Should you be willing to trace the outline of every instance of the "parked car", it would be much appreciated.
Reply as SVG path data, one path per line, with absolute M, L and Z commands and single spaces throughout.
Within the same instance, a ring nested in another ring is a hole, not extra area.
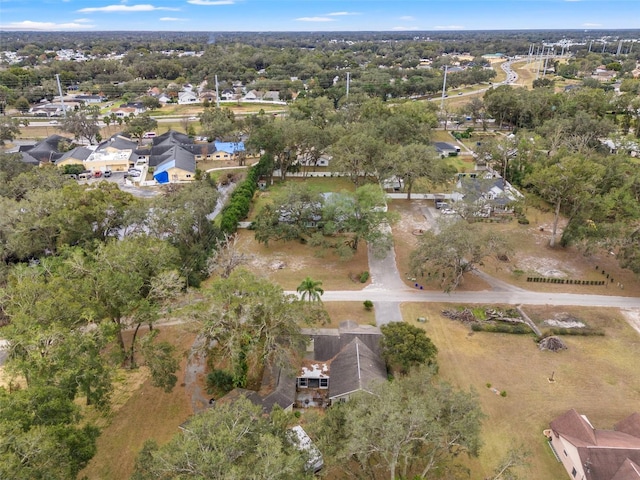
M 102 172 L 100 171 L 95 171 L 93 174 L 94 178 L 98 178 L 102 177 Z
M 125 177 L 140 177 L 141 173 L 140 171 L 134 170 L 129 170 Z
M 90 171 L 86 171 L 79 174 L 78 175 L 78 180 L 87 180 L 93 177 L 92 173 Z
M 104 175 L 105 178 L 110 177 L 111 177 L 112 173 L 112 171 L 108 169 L 106 170 L 105 170 L 103 175 Z
M 56 120 L 52 120 L 48 122 L 50 123 L 48 124 L 53 125 L 57 125 L 59 122 Z

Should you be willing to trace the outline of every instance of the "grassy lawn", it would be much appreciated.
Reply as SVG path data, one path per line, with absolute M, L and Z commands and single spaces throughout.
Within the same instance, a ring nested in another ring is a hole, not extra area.
M 340 323 L 347 320 L 351 320 L 356 322 L 360 325 L 370 325 L 375 326 L 376 324 L 374 310 L 366 311 L 362 303 L 354 302 L 325 302 L 324 306 L 328 313 L 331 319 L 331 323 L 325 327 L 332 328 L 338 328 Z
M 623 320 L 619 311 L 612 309 L 600 309 L 525 307 L 525 311 L 535 318 L 546 318 L 560 310 L 585 320 L 589 325 L 602 327 L 607 334 L 603 337 L 562 337 L 569 349 L 560 353 L 540 352 L 531 336 L 484 333 L 472 333 L 469 327 L 443 317 L 440 313 L 442 309 L 452 307 L 444 304 L 405 304 L 402 310 L 406 321 L 424 329 L 438 348 L 439 375 L 445 380 L 462 389 L 474 388 L 478 395 L 485 416 L 482 435 L 484 444 L 479 458 L 469 460 L 468 465 L 472 471 L 471 478 L 480 480 L 487 477 L 508 449 L 521 444 L 532 453 L 526 478 L 564 478 L 566 474 L 545 443 L 542 432 L 553 418 L 571 408 L 587 415 L 597 428 L 611 428 L 613 424 L 638 410 L 637 398 L 640 391 L 640 364 L 636 361 L 640 350 L 637 333 Z M 495 394 L 486 386 L 487 382 L 498 390 L 507 392 L 506 398 Z M 417 317 L 428 318 L 425 324 L 416 322 Z M 549 383 L 548 378 L 555 371 L 555 383 Z
M 309 177 L 307 178 L 288 178 L 286 182 L 282 182 L 278 179 L 274 178 L 274 184 L 267 189 L 256 193 L 248 220 L 253 220 L 263 207 L 266 204 L 283 192 L 286 188 L 286 185 L 292 183 L 304 183 L 307 188 L 315 193 L 323 193 L 349 191 L 355 191 L 355 185 L 346 177 Z
M 159 340 L 169 340 L 176 346 L 182 359 L 177 375 L 179 380 L 171 393 L 165 393 L 160 389 L 153 387 L 144 368 L 130 372 L 120 372 L 122 388 L 116 390 L 114 410 L 108 419 L 99 418 L 100 424 L 105 425 L 97 442 L 97 453 L 86 468 L 80 473 L 79 478 L 87 478 L 91 480 L 116 479 L 128 479 L 133 471 L 135 459 L 146 440 L 153 439 L 160 444 L 165 443 L 178 432 L 179 425 L 188 419 L 193 413 L 189 396 L 183 385 L 186 360 L 181 354 L 190 348 L 195 336 L 184 326 L 160 326 Z
M 487 257 L 479 267 L 488 274 L 519 287 L 529 290 L 546 292 L 588 293 L 592 294 L 636 296 L 640 295 L 640 284 L 636 274 L 629 270 L 620 268 L 615 257 L 604 251 L 597 251 L 587 255 L 582 254 L 576 247 L 557 247 L 552 249 L 548 246 L 553 218 L 550 208 L 541 203 L 537 208 L 532 205 L 525 206 L 525 213 L 530 222 L 530 225 L 520 225 L 514 218 L 506 223 L 481 223 L 483 228 L 499 232 L 508 240 L 513 249 L 507 261 L 501 261 L 494 257 Z M 417 245 L 418 237 L 412 234 L 415 229 L 430 229 L 430 224 L 423 214 L 423 208 L 433 207 L 433 202 L 425 200 L 394 200 L 390 205 L 390 209 L 398 212 L 402 219 L 393 227 L 396 257 L 400 273 L 406 277 L 409 271 L 410 255 Z M 595 286 L 526 282 L 527 277 L 550 277 L 581 280 L 605 280 L 609 274 L 608 282 L 603 286 Z M 471 274 L 466 274 L 462 286 L 462 290 L 475 290 L 488 288 L 484 283 Z M 426 283 L 425 289 L 438 289 L 438 285 Z M 438 218 L 438 214 L 432 208 L 431 212 Z M 618 283 L 622 284 L 624 288 L 619 288 Z
M 288 242 L 270 242 L 268 247 L 255 241 L 253 231 L 239 229 L 238 234 L 240 249 L 250 256 L 249 269 L 258 275 L 263 276 L 287 290 L 295 290 L 303 279 L 308 276 L 323 282 L 322 288 L 326 290 L 361 290 L 367 283 L 361 284 L 357 278 L 364 271 L 368 271 L 368 261 L 366 244 L 362 241 L 354 257 L 347 259 L 341 259 L 331 250 L 325 250 L 315 249 L 309 245 L 294 241 Z

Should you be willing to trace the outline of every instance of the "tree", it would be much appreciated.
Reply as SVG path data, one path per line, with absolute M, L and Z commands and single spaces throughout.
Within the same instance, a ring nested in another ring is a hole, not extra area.
M 76 111 L 67 112 L 66 117 L 64 118 L 60 127 L 64 131 L 73 134 L 76 139 L 86 139 L 89 144 L 93 144 L 99 134 L 100 130 L 98 123 L 98 119 L 100 112 L 98 107 L 84 107 Z
M 306 183 L 287 183 L 284 190 L 262 209 L 253 224 L 256 240 L 266 244 L 273 240 L 277 241 L 306 240 L 319 228 L 322 219 L 323 197 L 310 189 Z
M 423 276 L 427 274 L 428 279 L 438 281 L 445 291 L 454 291 L 462 281 L 464 274 L 473 270 L 482 259 L 492 254 L 502 254 L 510 250 L 504 238 L 493 232 L 483 233 L 479 224 L 469 224 L 465 221 L 460 220 L 445 223 L 441 227 L 438 234 L 431 230 L 424 233 L 417 247 L 411 254 L 411 270 L 417 276 Z
M 27 98 L 23 97 L 20 97 L 15 101 L 14 106 L 19 112 L 24 114 L 28 112 L 30 108 L 30 104 Z
M 375 255 L 384 255 L 391 248 L 392 242 L 390 227 L 397 217 L 386 209 L 386 195 L 378 185 L 368 184 L 356 189 L 355 193 L 342 193 L 332 194 L 325 202 L 322 214 L 323 218 L 323 232 L 326 236 L 340 233 L 349 237 L 346 243 L 350 248 L 352 253 L 357 251 L 360 240 L 365 240 L 372 248 Z
M 450 166 L 440 158 L 433 147 L 427 147 L 421 144 L 409 144 L 400 146 L 390 152 L 385 160 L 388 165 L 388 171 L 393 173 L 402 180 L 403 186 L 407 194 L 407 199 L 410 200 L 413 187 L 417 179 L 423 179 L 427 180 L 433 184 L 440 184 L 448 181 L 452 179 L 455 173 L 455 169 Z
M 12 142 L 20 133 L 20 124 L 18 120 L 3 116 L 0 120 L 0 146 L 4 146 L 6 141 Z
M 595 193 L 596 183 L 602 176 L 604 171 L 603 167 L 581 156 L 567 156 L 558 159 L 547 165 L 541 165 L 525 178 L 525 184 L 533 186 L 540 196 L 553 205 L 554 209 L 554 218 L 550 246 L 555 247 L 558 223 L 562 206 L 566 207 L 569 216 L 579 210 L 580 206 L 587 198 Z
M 403 322 L 394 322 L 381 326 L 381 331 L 383 336 L 381 342 L 382 354 L 389 368 L 393 371 L 397 371 L 403 375 L 407 375 L 411 368 L 421 365 L 434 365 L 436 361 L 437 349 L 424 330 Z
M 124 132 L 129 135 L 133 138 L 138 139 L 139 144 L 143 137 L 146 132 L 152 131 L 158 126 L 158 122 L 154 119 L 150 117 L 147 113 L 143 113 L 129 120 Z
M 518 445 L 520 446 L 510 448 L 501 461 L 496 467 L 493 474 L 486 480 L 518 480 L 525 477 L 518 476 L 518 472 L 529 465 L 529 459 L 531 452 L 526 449 L 524 445 Z
M 325 291 L 321 288 L 322 282 L 314 280 L 310 277 L 306 277 L 297 288 L 297 292 L 301 294 L 301 298 L 303 301 L 306 299 L 310 302 L 316 301 L 321 302 L 321 296 Z
M 205 110 L 200 116 L 200 122 L 202 126 L 202 133 L 210 139 L 215 140 L 226 140 L 237 128 L 237 123 L 232 109 L 226 108 L 210 108 Z
M 21 389 L 11 393 L 0 387 L 0 477 L 21 480 L 44 478 L 59 480 L 75 478 L 96 452 L 96 439 L 99 433 L 98 429 L 92 425 L 78 426 L 80 419 L 77 406 L 61 391 L 53 387 Z
M 299 322 L 308 318 L 302 302 L 293 295 L 284 294 L 281 288 L 255 276 L 244 270 L 236 270 L 226 279 L 221 279 L 212 283 L 204 292 L 207 300 L 196 306 L 194 314 L 200 325 L 200 333 L 206 341 L 204 345 L 213 345 L 211 353 L 214 359 L 225 359 L 234 378 L 234 385 L 244 388 L 250 380 L 256 381 L 266 363 L 281 366 L 291 365 L 291 360 L 304 345 L 305 340 L 300 331 Z
M 153 96 L 146 95 L 144 96 L 143 96 L 141 101 L 144 107 L 150 110 L 153 110 L 158 109 L 162 106 L 160 102 L 157 98 Z
M 434 472 L 446 472 L 451 469 L 454 458 L 459 454 L 477 455 L 480 447 L 480 430 L 482 417 L 477 398 L 473 392 L 456 391 L 449 385 L 435 381 L 429 369 L 424 367 L 394 381 L 374 385 L 370 392 L 360 392 L 351 396 L 349 402 L 341 403 L 332 406 L 321 421 L 317 432 L 318 444 L 326 459 L 356 478 L 410 478 L 421 479 L 434 478 Z
M 289 414 L 276 410 L 269 416 L 263 416 L 261 407 L 242 397 L 235 401 L 218 405 L 193 417 L 170 442 L 160 447 L 153 441 L 147 441 L 138 456 L 132 480 L 200 479 L 204 478 L 238 480 L 248 479 L 265 480 L 279 479 L 286 480 L 311 479 L 313 474 L 305 471 L 305 465 L 308 460 L 307 452 L 297 448 L 290 439 L 286 424 Z
M 222 238 L 217 240 L 216 245 L 211 255 L 207 261 L 207 271 L 210 275 L 217 274 L 222 278 L 228 278 L 236 268 L 248 262 L 248 255 L 239 250 L 238 240 L 238 236 L 224 233 Z

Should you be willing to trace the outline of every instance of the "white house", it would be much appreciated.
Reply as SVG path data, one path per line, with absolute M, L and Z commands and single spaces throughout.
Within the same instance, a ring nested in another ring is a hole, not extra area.
M 178 104 L 189 104 L 200 103 L 200 98 L 199 100 L 198 95 L 191 91 L 182 91 L 178 93 Z

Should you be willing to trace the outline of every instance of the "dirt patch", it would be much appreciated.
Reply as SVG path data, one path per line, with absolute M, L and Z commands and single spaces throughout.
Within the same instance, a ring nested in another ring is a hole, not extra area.
M 626 320 L 633 329 L 640 334 L 640 310 L 636 309 L 621 309 L 621 312 Z
M 284 242 L 271 242 L 267 245 L 261 244 L 255 240 L 253 231 L 240 229 L 238 233 L 238 243 L 240 250 L 249 255 L 248 268 L 254 273 L 282 286 L 286 290 L 295 290 L 303 279 L 308 276 L 322 282 L 322 288 L 326 290 L 359 290 L 368 284 L 351 281 L 352 276 L 359 278 L 361 273 L 369 270 L 368 264 L 367 247 L 365 242 L 361 242 L 355 255 L 348 259 L 342 259 L 331 249 L 320 249 L 296 241 Z

